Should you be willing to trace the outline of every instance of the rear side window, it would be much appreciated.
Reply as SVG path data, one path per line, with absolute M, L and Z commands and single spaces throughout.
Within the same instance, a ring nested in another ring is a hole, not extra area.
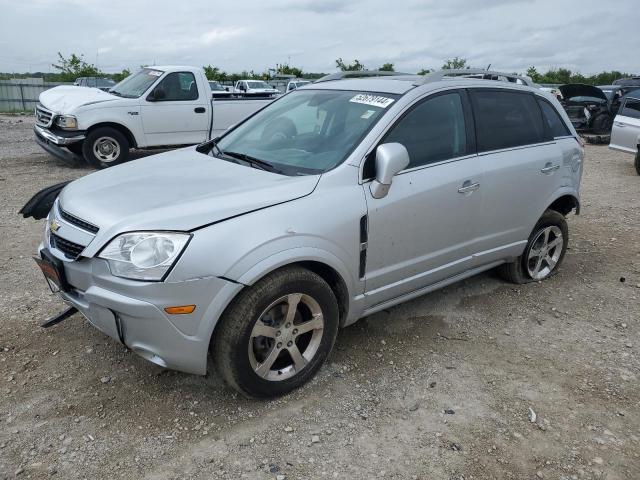
M 555 138 L 571 135 L 566 125 L 554 107 L 548 102 L 539 98 L 538 97 L 538 102 L 542 111 L 543 118 L 551 134 Z
M 532 94 L 502 90 L 471 90 L 472 103 L 476 122 L 476 129 L 478 149 L 479 152 L 496 150 L 533 144 L 545 141 L 544 127 L 540 110 Z
M 633 118 L 640 119 L 640 99 L 628 98 L 625 103 L 620 113 L 620 115 Z
M 410 159 L 410 163 L 407 169 L 461 156 L 467 154 L 467 137 L 464 112 L 461 98 L 459 93 L 453 92 L 429 98 L 411 109 L 391 130 L 384 139 L 384 143 L 399 142 L 407 148 Z

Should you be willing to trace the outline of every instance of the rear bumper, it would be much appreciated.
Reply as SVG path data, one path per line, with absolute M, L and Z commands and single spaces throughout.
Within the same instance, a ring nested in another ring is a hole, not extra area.
M 34 128 L 35 137 L 37 144 L 48 153 L 68 164 L 74 166 L 83 161 L 83 158 L 62 147 L 85 140 L 85 132 L 71 132 L 72 134 L 68 136 L 57 135 L 46 129 L 35 125 Z

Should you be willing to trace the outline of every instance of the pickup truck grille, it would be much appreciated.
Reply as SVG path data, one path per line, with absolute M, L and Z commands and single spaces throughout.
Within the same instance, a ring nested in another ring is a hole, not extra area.
M 54 113 L 47 109 L 40 104 L 37 104 L 35 111 L 36 120 L 36 124 L 42 127 L 49 127 L 53 124 Z
M 95 234 L 99 231 L 99 227 L 98 227 L 75 216 L 65 211 L 60 208 L 58 208 L 59 213 L 61 218 L 71 224 L 91 233 Z
M 58 236 L 51 231 L 49 242 L 52 247 L 63 252 L 66 257 L 72 259 L 76 259 L 85 248 L 84 246 L 75 243 Z

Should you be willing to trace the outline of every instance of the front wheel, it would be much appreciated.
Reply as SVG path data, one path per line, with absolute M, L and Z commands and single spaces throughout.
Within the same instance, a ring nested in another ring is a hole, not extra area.
M 500 266 L 499 273 L 508 281 L 518 284 L 522 284 L 534 281 L 542 281 L 557 273 L 565 255 L 569 239 L 568 226 L 564 215 L 554 210 L 547 210 L 538 221 L 531 234 L 524 252 L 516 261 Z
M 337 300 L 328 284 L 318 275 L 308 270 L 296 267 L 288 267 L 270 274 L 255 284 L 242 291 L 223 314 L 211 345 L 213 358 L 220 374 L 228 384 L 247 397 L 266 398 L 282 395 L 303 385 L 316 373 L 328 356 L 332 348 L 338 331 L 339 319 Z
M 116 165 L 124 162 L 128 160 L 130 146 L 126 137 L 120 131 L 110 127 L 102 127 L 94 130 L 89 133 L 83 142 L 82 147 L 83 156 L 89 164 L 95 168 L 101 169 Z

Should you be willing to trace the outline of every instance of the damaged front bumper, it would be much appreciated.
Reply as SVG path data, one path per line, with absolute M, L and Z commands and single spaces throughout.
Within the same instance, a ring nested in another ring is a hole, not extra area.
M 214 326 L 228 301 L 235 295 L 241 286 L 216 277 L 209 277 L 181 281 L 147 282 L 124 279 L 111 275 L 107 262 L 103 259 L 80 257 L 72 262 L 60 255 L 46 243 L 41 245 L 39 259 L 52 255 L 60 261 L 64 279 L 63 288 L 56 292 L 66 304 L 78 310 L 93 326 L 147 360 L 162 367 L 200 375 L 206 373 L 209 342 Z M 171 315 L 163 311 L 166 306 L 192 304 L 197 306 L 193 314 Z
M 48 153 L 61 160 L 67 164 L 72 166 L 76 166 L 83 161 L 82 157 L 63 147 L 83 141 L 86 135 L 84 131 L 58 132 L 55 133 L 48 129 L 35 125 L 34 130 L 36 142 Z

